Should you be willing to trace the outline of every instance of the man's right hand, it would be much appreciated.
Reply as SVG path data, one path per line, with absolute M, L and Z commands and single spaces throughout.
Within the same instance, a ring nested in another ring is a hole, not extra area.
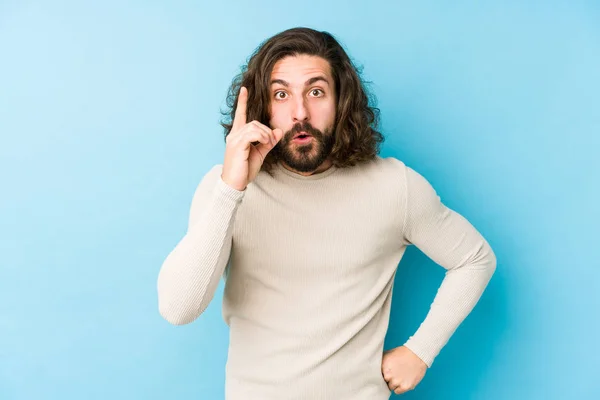
M 226 146 L 223 170 L 221 177 L 224 182 L 236 190 L 242 191 L 256 178 L 266 156 L 281 139 L 284 132 L 280 129 L 273 130 L 257 121 L 246 122 L 246 114 L 248 95 L 247 88 L 241 87 L 238 98 L 235 116 L 232 124 L 232 128 L 226 139 Z M 260 142 L 254 146 L 252 142 Z

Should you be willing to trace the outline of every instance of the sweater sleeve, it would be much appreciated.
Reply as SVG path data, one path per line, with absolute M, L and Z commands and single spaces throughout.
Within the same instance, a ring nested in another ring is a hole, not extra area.
M 190 209 L 187 232 L 165 259 L 158 274 L 157 286 L 159 314 L 173 325 L 182 325 L 192 322 L 207 308 L 215 293 L 220 279 L 224 274 L 231 253 L 233 225 L 236 213 L 245 193 L 228 186 L 221 178 L 222 164 L 215 166 L 205 174 L 195 191 Z
M 406 193 L 406 210 L 404 236 L 406 243 L 414 245 L 427 256 L 446 270 L 445 276 L 425 318 L 414 335 L 409 338 L 404 345 L 416 354 L 430 367 L 436 357 L 458 327 L 473 309 L 484 291 L 496 268 L 496 257 L 489 244 L 475 228 L 461 215 L 445 206 L 429 182 L 420 174 L 406 165 L 405 171 Z

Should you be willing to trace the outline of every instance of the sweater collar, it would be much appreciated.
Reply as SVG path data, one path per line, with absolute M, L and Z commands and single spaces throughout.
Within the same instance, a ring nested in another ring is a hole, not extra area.
M 334 173 L 338 169 L 335 165 L 331 165 L 328 169 L 319 173 L 306 176 L 299 174 L 289 170 L 282 165 L 280 160 L 275 164 L 275 170 L 284 176 L 290 177 L 299 180 L 306 180 L 304 181 L 317 180 L 322 179 Z

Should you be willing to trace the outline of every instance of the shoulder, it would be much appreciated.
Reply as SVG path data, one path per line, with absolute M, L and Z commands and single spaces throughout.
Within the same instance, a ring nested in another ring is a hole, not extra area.
M 413 168 L 398 158 L 390 156 L 386 157 L 376 156 L 371 160 L 363 163 L 356 170 L 361 172 L 361 174 L 370 178 L 383 179 L 388 185 L 399 185 L 405 192 L 412 188 L 422 188 L 428 184 L 425 178 Z
M 210 185 L 211 186 L 213 186 L 219 181 L 223 171 L 223 164 L 214 164 L 212 167 L 208 168 L 204 174 L 200 183 L 202 185 L 206 183 Z
M 395 157 L 390 156 L 386 157 L 377 156 L 368 163 L 368 168 L 375 170 L 379 173 L 387 174 L 391 178 L 397 180 L 398 178 L 405 179 L 406 173 L 408 166 L 401 160 Z
M 436 191 L 424 175 L 411 166 L 408 165 L 403 161 L 395 157 L 382 157 L 378 156 L 370 162 L 370 168 L 376 170 L 378 175 L 382 175 L 390 186 L 395 186 L 400 194 L 405 200 L 407 206 L 414 206 L 420 204 L 427 204 L 436 203 L 440 200 Z
M 205 175 L 208 176 L 212 177 L 217 176 L 221 174 L 223 170 L 223 164 L 216 164 L 209 168 Z
M 423 185 L 427 186 L 429 183 L 424 176 L 413 167 L 407 164 L 401 160 L 395 157 L 387 157 L 383 158 L 378 156 L 373 162 L 381 169 L 401 178 L 407 186 L 412 186 L 423 187 Z
M 216 184 L 222 173 L 223 165 L 221 164 L 215 164 L 208 168 L 201 176 L 197 185 L 195 189 L 195 195 L 198 195 L 202 193 L 210 190 L 215 187 Z

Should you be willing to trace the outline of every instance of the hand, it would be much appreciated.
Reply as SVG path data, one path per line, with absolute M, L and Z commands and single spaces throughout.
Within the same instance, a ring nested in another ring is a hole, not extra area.
M 414 389 L 420 382 L 423 378 L 428 368 L 427 364 L 408 348 L 404 346 L 401 346 L 384 352 L 382 362 L 382 373 L 386 382 L 388 383 L 388 387 L 396 394 L 401 394 Z
M 283 131 L 279 129 L 272 130 L 266 126 L 257 121 L 246 122 L 246 114 L 248 94 L 247 88 L 241 87 L 231 131 L 226 138 L 226 146 L 223 170 L 221 177 L 225 183 L 234 188 L 241 191 L 245 189 L 248 184 L 253 181 L 258 174 L 267 154 L 279 142 L 283 135 Z M 253 142 L 260 142 L 254 146 Z

